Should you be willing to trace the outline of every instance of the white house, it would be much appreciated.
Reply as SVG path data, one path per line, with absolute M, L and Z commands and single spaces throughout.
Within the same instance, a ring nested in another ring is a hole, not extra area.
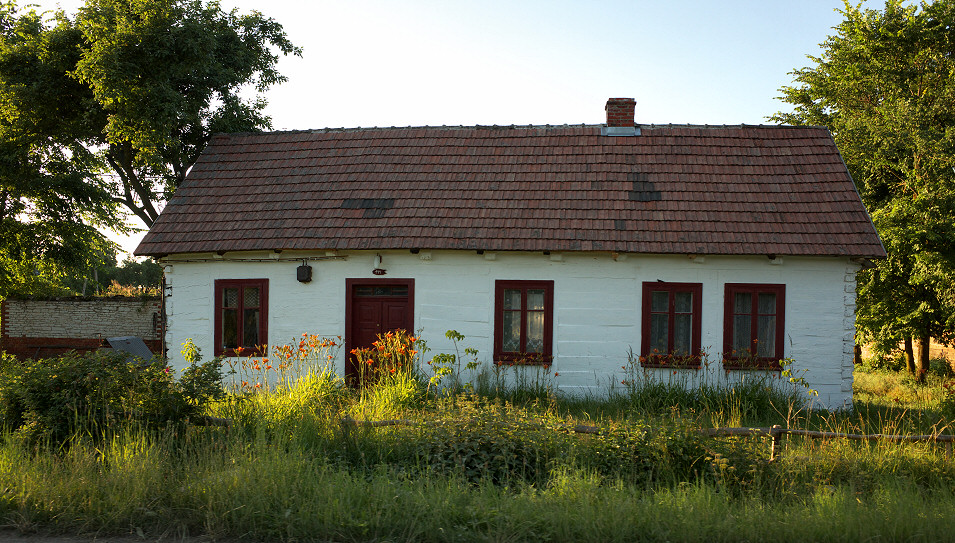
M 447 350 L 444 331 L 458 329 L 490 364 L 532 358 L 549 363 L 557 386 L 566 391 L 601 391 L 617 380 L 631 348 L 648 372 L 733 379 L 743 372 L 778 374 L 780 359 L 789 358 L 828 406 L 840 406 L 851 398 L 856 273 L 868 258 L 885 257 L 884 250 L 829 132 L 821 127 L 635 125 L 633 99 L 617 98 L 607 101 L 607 125 L 337 129 L 215 136 L 135 253 L 157 257 L 166 269 L 167 343 L 173 363 L 181 366 L 176 347 L 190 337 L 207 353 L 229 356 L 239 347 L 294 342 L 303 332 L 346 338 L 338 371 L 352 371 L 344 354 L 389 329 L 421 330 L 434 350 Z

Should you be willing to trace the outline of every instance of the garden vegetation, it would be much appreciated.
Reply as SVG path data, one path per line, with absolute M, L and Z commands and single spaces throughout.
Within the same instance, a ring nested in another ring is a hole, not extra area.
M 880 361 L 856 370 L 856 401 L 850 410 L 831 412 L 807 409 L 807 391 L 779 376 L 685 389 L 676 374 L 671 382 L 650 380 L 624 361 L 625 381 L 598 398 L 565 397 L 554 390 L 552 368 L 482 367 L 473 348 L 430 357 L 424 340 L 402 332 L 386 335 L 372 348 L 354 352 L 364 366 L 363 386 L 349 386 L 333 369 L 340 340 L 307 335 L 264 356 L 205 361 L 191 342 L 182 351 L 191 365 L 178 376 L 160 362 L 129 361 L 114 355 L 72 355 L 30 362 L 3 358 L 0 394 L 3 433 L 0 442 L 0 519 L 22 532 L 169 537 L 201 536 L 256 541 L 846 541 L 945 540 L 955 533 L 955 462 L 944 444 L 790 439 L 770 463 L 768 437 L 708 438 L 699 429 L 726 426 L 770 426 L 857 433 L 948 434 L 955 409 L 954 380 L 948 365 L 936 365 L 924 385 Z M 455 347 L 467 339 L 450 330 Z

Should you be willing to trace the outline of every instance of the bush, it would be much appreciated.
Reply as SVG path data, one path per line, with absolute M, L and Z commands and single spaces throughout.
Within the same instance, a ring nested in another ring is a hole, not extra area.
M 179 382 L 175 381 L 172 370 L 161 361 L 127 361 L 125 353 L 73 353 L 54 358 L 28 361 L 5 366 L 0 375 L 0 425 L 32 445 L 47 443 L 58 447 L 80 432 L 98 438 L 110 427 L 120 423 L 133 421 L 151 427 L 183 423 L 200 412 L 208 401 L 221 397 L 219 361 L 190 365 Z
M 420 453 L 428 470 L 444 474 L 459 476 L 472 483 L 484 481 L 504 485 L 516 481 L 539 482 L 546 480 L 547 471 L 558 453 L 557 439 L 561 435 L 555 426 L 508 405 L 497 402 L 486 402 L 471 396 L 459 401 L 455 420 L 445 420 L 426 428 L 419 440 Z

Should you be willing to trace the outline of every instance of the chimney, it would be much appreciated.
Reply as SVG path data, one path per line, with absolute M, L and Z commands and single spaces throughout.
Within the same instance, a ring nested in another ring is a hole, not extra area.
M 639 135 L 640 131 L 636 126 L 634 120 L 635 107 L 636 101 L 632 98 L 609 98 L 605 106 L 606 114 L 606 126 L 602 130 L 603 135 L 614 136 L 632 136 Z

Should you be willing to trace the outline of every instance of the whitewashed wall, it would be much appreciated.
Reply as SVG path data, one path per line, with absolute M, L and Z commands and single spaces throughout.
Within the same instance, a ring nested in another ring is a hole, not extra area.
M 607 253 L 499 253 L 479 255 L 472 251 L 423 251 L 418 256 L 407 251 L 343 252 L 335 260 L 313 260 L 313 281 L 306 284 L 296 282 L 296 268 L 304 257 L 326 257 L 326 253 L 285 253 L 278 260 L 275 253 L 229 253 L 219 259 L 211 255 L 175 255 L 164 259 L 167 285 L 167 343 L 173 365 L 183 366 L 179 345 L 191 337 L 208 357 L 213 353 L 213 280 L 269 278 L 269 340 L 272 345 L 296 342 L 305 333 L 344 337 L 345 278 L 377 278 L 372 272 L 375 255 L 380 253 L 387 278 L 414 278 L 414 321 L 434 353 L 452 350 L 443 333 L 452 328 L 467 336 L 463 345 L 479 349 L 484 363 L 490 365 L 493 348 L 493 298 L 495 279 L 554 280 L 554 363 L 551 370 L 561 391 L 605 393 L 612 383 L 619 383 L 629 348 L 640 351 L 642 281 L 694 282 L 703 284 L 702 344 L 710 359 L 708 369 L 682 371 L 681 379 L 739 380 L 743 372 L 725 372 L 719 362 L 723 339 L 724 283 L 777 283 L 786 285 L 785 354 L 819 394 L 818 400 L 828 407 L 841 407 L 851 399 L 856 264 L 846 258 L 756 257 L 621 255 L 615 260 Z M 661 378 L 672 378 L 672 370 L 651 370 Z M 344 372 L 344 351 L 337 361 L 338 372 Z

